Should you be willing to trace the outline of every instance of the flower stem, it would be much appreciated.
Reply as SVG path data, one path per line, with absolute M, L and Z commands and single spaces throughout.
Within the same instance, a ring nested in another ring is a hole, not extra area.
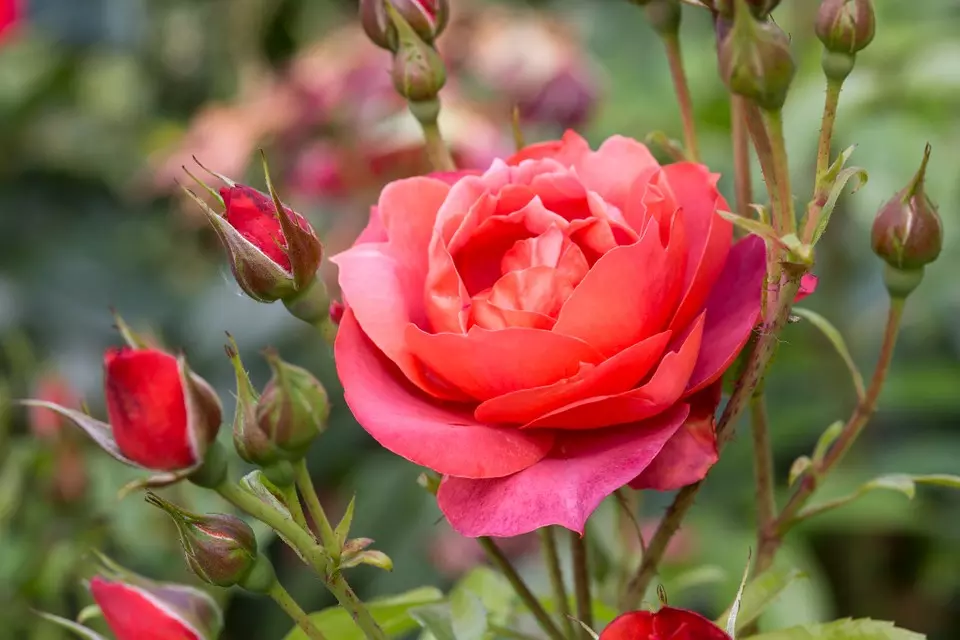
M 749 354 L 746 365 L 717 424 L 717 450 L 722 450 L 732 436 L 733 428 L 765 374 L 770 361 L 779 343 L 779 335 L 785 324 L 799 287 L 803 268 L 792 268 L 782 288 L 776 313 L 761 325 L 758 338 Z M 637 571 L 629 583 L 621 603 L 621 610 L 633 609 L 638 606 L 657 571 L 669 543 L 693 503 L 702 485 L 702 480 L 679 490 L 647 546 L 647 551 Z
M 565 635 L 569 638 L 574 638 L 574 630 L 572 621 L 570 617 L 570 609 L 553 528 L 549 527 L 542 527 L 538 532 L 540 539 L 545 563 L 553 590 L 557 608 Z
M 285 502 L 291 513 L 296 523 L 305 530 L 310 531 L 295 485 L 291 485 L 282 489 L 284 494 Z
M 776 517 L 776 506 L 774 490 L 774 475 L 772 447 L 769 430 L 767 408 L 762 385 L 755 390 L 750 402 L 751 422 L 751 429 L 753 440 L 754 469 L 756 486 L 757 532 L 757 549 L 762 550 L 766 543 L 766 533 Z
M 278 604 L 306 635 L 311 640 L 327 640 L 326 636 L 317 628 L 304 611 L 296 602 L 279 581 L 275 581 L 273 585 L 268 592 L 268 595 Z
M 783 127 L 782 109 L 771 111 L 763 111 L 767 131 L 771 147 L 775 185 L 770 194 L 774 204 L 774 209 L 772 217 L 773 226 L 780 237 L 796 232 L 796 223 L 794 213 L 792 192 Z
M 587 549 L 585 539 L 586 533 L 582 536 L 571 530 L 570 535 L 573 569 L 577 618 L 580 622 L 589 627 L 593 627 L 592 601 L 590 590 L 590 578 Z M 582 628 L 580 635 L 583 640 L 590 640 L 587 630 Z
M 731 131 L 733 152 L 735 192 L 737 211 L 740 216 L 750 217 L 749 206 L 752 202 L 751 173 L 749 149 L 749 133 L 747 129 L 745 99 L 731 93 Z
M 816 178 L 825 173 L 830 163 L 830 153 L 835 121 L 837 113 L 839 100 L 843 82 L 832 79 L 828 79 L 818 147 L 816 171 Z
M 564 637 L 549 615 L 504 554 L 489 537 L 479 537 L 478 541 L 490 560 L 503 574 L 507 579 L 520 599 L 530 611 L 541 628 L 551 640 L 564 640 Z
M 442 136 L 438 122 L 438 118 L 441 107 L 439 97 L 432 100 L 417 102 L 412 101 L 408 103 L 411 112 L 420 124 L 424 135 L 426 152 L 433 170 L 443 172 L 456 170 L 456 166 L 449 149 Z
M 339 562 L 341 551 L 339 542 L 320 502 L 312 481 L 305 458 L 301 458 L 295 465 L 297 487 L 304 500 L 311 518 L 318 531 L 323 546 L 335 563 Z
M 678 33 L 669 33 L 662 36 L 665 47 L 669 68 L 680 110 L 684 135 L 686 156 L 690 161 L 699 162 L 700 157 L 691 97 L 682 59 L 682 53 Z

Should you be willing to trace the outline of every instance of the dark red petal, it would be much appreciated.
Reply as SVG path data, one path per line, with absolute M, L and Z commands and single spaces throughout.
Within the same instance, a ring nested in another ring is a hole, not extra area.
M 136 350 L 124 348 L 108 350 L 105 355 L 105 394 L 109 420 L 117 445 L 125 457 L 147 468 L 160 471 L 184 469 L 199 462 L 188 429 L 184 391 L 177 360 L 172 355 L 153 349 Z
M 93 597 L 102 612 L 107 624 L 118 640 L 205 640 L 169 610 L 165 610 L 156 600 L 147 596 L 143 591 L 120 582 L 113 582 L 98 576 L 92 579 L 90 585 Z
M 653 624 L 654 613 L 649 611 L 635 611 L 622 614 L 607 625 L 600 634 L 600 640 L 651 640 L 655 639 Z

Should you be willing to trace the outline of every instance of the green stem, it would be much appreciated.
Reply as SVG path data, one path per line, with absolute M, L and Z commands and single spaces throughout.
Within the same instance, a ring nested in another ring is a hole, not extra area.
M 769 544 L 766 533 L 776 517 L 776 506 L 774 488 L 774 475 L 772 446 L 770 437 L 766 404 L 762 386 L 758 386 L 753 395 L 750 404 L 756 491 L 758 559 L 754 570 L 758 574 L 769 567 L 763 566 L 767 557 L 765 550 Z
M 338 563 L 341 555 L 341 547 L 329 520 L 320 502 L 311 478 L 305 458 L 302 458 L 294 464 L 296 475 L 296 485 L 305 502 L 309 514 L 319 534 L 320 539 L 327 552 L 334 561 L 334 563 Z
M 772 152 L 773 168 L 775 176 L 775 187 L 770 194 L 775 206 L 772 218 L 774 228 L 780 237 L 796 232 L 796 224 L 794 212 L 790 177 L 783 126 L 782 110 L 763 111 Z
M 816 172 L 815 176 L 818 178 L 825 173 L 830 164 L 830 155 L 831 145 L 838 105 L 843 82 L 828 78 L 827 84 L 826 95 L 818 146 Z
M 686 76 L 683 65 L 679 36 L 675 32 L 662 35 L 671 76 L 679 105 L 684 133 L 686 155 L 689 160 L 699 162 L 700 158 L 692 101 Z
M 425 142 L 425 149 L 432 168 L 436 171 L 446 172 L 457 170 L 449 149 L 443 138 L 439 127 L 438 120 L 440 109 L 440 98 L 426 101 L 408 103 L 411 112 L 419 122 L 423 131 Z
M 341 573 L 335 566 L 326 550 L 316 542 L 312 534 L 235 484 L 229 482 L 225 482 L 214 488 L 223 498 L 238 508 L 268 525 L 282 536 L 298 551 L 305 560 L 324 580 L 325 584 L 341 605 L 351 616 L 368 640 L 387 640 L 387 637 L 370 613 L 346 583 Z
M 749 211 L 749 206 L 752 202 L 751 171 L 749 149 L 749 134 L 746 121 L 745 99 L 731 93 L 731 131 L 733 152 L 735 192 L 737 211 L 739 215 L 746 217 L 752 217 Z
M 305 612 L 296 602 L 282 585 L 279 581 L 275 581 L 268 594 L 284 611 L 311 640 L 327 640 L 326 636 L 316 627 Z
M 488 557 L 508 580 L 518 596 L 534 617 L 541 628 L 551 640 L 565 640 L 559 629 L 539 601 L 520 576 L 509 560 L 489 537 L 479 537 L 478 541 Z
M 586 533 L 582 536 L 571 530 L 570 535 L 577 617 L 579 621 L 588 627 L 593 627 L 592 603 L 590 589 L 590 579 L 587 549 L 585 539 Z M 581 637 L 585 640 L 589 640 L 589 635 L 586 629 L 581 629 Z
M 573 640 L 574 636 L 573 622 L 570 618 L 570 609 L 553 528 L 548 526 L 540 528 L 538 532 L 540 539 L 545 563 L 549 576 L 562 626 L 567 637 Z
M 284 494 L 285 502 L 290 510 L 295 522 L 305 530 L 310 531 L 310 528 L 305 517 L 298 493 L 295 485 L 291 485 L 282 489 Z

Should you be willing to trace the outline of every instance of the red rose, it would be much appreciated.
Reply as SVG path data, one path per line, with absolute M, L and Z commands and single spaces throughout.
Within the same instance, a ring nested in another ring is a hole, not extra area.
M 713 415 L 719 400 L 718 382 L 748 338 L 758 318 L 766 253 L 761 239 L 751 236 L 731 246 L 732 226 L 715 212 L 728 206 L 716 188 L 717 176 L 702 165 L 686 162 L 661 167 L 641 143 L 615 136 L 594 151 L 572 131 L 561 140 L 527 147 L 505 163 L 499 160 L 482 176 L 463 176 L 452 185 L 428 176 L 388 184 L 358 244 L 335 257 L 347 309 L 336 340 L 336 360 L 347 403 L 362 426 L 387 449 L 446 476 L 438 492 L 439 505 L 455 529 L 465 535 L 513 536 L 553 523 L 581 532 L 588 516 L 607 495 L 629 483 L 638 488 L 674 489 L 701 479 L 717 458 Z
M 600 640 L 730 640 L 730 636 L 709 620 L 698 614 L 690 611 L 663 606 L 658 612 L 638 611 L 623 614 L 611 622 L 600 635 Z
M 84 413 L 42 400 L 27 401 L 28 405 L 53 409 L 79 426 L 105 450 L 119 460 L 129 465 L 161 472 L 155 479 L 158 483 L 173 481 L 198 468 L 203 461 L 207 447 L 215 439 L 222 417 L 220 402 L 210 385 L 188 369 L 185 360 L 154 348 L 135 349 L 124 347 L 106 351 L 104 359 L 104 386 L 109 424 L 99 421 Z

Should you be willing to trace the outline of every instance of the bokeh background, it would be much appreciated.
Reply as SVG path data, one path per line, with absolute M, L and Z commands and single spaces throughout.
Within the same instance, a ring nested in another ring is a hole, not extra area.
M 263 186 L 255 150 L 265 148 L 285 199 L 315 222 L 332 253 L 351 243 L 383 181 L 423 170 L 417 130 L 389 86 L 387 54 L 368 45 L 354 24 L 355 0 L 25 0 L 17 23 L 0 34 L 0 350 L 4 396 L 40 394 L 102 410 L 101 350 L 118 342 L 108 309 L 113 305 L 138 329 L 150 329 L 189 355 L 193 368 L 217 386 L 231 415 L 233 375 L 223 352 L 224 330 L 236 336 L 257 385 L 269 375 L 259 351 L 271 344 L 288 360 L 311 368 L 328 385 L 334 406 L 330 429 L 310 453 L 310 464 L 330 511 L 338 516 L 353 493 L 358 494 L 355 534 L 372 537 L 396 562 L 393 574 L 357 569 L 351 580 L 366 597 L 428 584 L 444 586 L 481 560 L 476 545 L 451 533 L 417 480 L 417 468 L 378 449 L 345 410 L 326 344 L 279 305 L 260 305 L 240 295 L 214 237 L 176 188 L 193 154 L 212 169 Z M 878 38 L 860 56 L 842 95 L 835 150 L 856 143 L 853 161 L 871 173 L 866 187 L 842 198 L 816 262 L 821 289 L 805 303 L 836 322 L 865 372 L 871 369 L 887 309 L 880 266 L 868 247 L 873 212 L 912 176 L 927 140 L 934 145 L 927 190 L 940 206 L 947 234 L 944 252 L 908 305 L 904 329 L 879 413 L 821 496 L 841 495 L 880 473 L 960 471 L 960 301 L 957 209 L 960 197 L 960 39 L 960 9 L 952 0 L 878 1 Z M 680 124 L 661 46 L 636 7 L 618 0 L 510 1 L 452 0 L 455 21 L 439 44 L 451 68 L 443 125 L 461 165 L 481 166 L 512 149 L 509 113 L 518 103 L 528 140 L 547 139 L 574 125 L 595 144 L 614 132 L 642 139 L 654 130 L 679 139 Z M 118 503 L 115 489 L 134 476 L 48 415 L 9 410 L 0 428 L 0 640 L 52 640 L 66 636 L 30 613 L 31 607 L 73 616 L 88 601 L 80 581 L 90 573 L 89 548 L 98 547 L 144 575 L 195 583 L 181 560 L 173 530 L 162 513 L 132 496 Z M 849 615 L 893 619 L 936 640 L 960 638 L 960 493 L 922 486 L 915 499 L 880 491 L 794 531 L 781 557 L 808 573 L 765 615 L 764 628 Z M 732 598 L 753 539 L 750 439 L 740 434 L 713 472 L 670 558 L 669 574 L 685 576 L 669 594 L 671 601 L 717 615 Z M 808 323 L 789 326 L 768 388 L 780 486 L 796 456 L 807 454 L 826 425 L 849 414 L 855 396 L 845 370 L 827 343 Z M 824 86 L 812 27 L 813 0 L 784 0 L 775 15 L 791 37 L 800 68 L 786 108 L 788 145 L 799 203 L 809 197 Z M 682 36 L 705 162 L 725 176 L 721 183 L 731 200 L 728 98 L 716 72 L 713 37 L 707 13 L 686 6 Z M 292 626 L 270 602 L 223 590 L 229 640 L 281 638 Z M 290 590 L 311 611 L 331 603 L 322 586 L 280 545 L 264 540 Z M 521 538 L 506 545 L 535 583 L 542 583 L 534 541 Z M 593 552 L 606 559 L 614 509 L 606 504 L 594 522 Z M 200 510 L 222 508 L 217 501 L 186 485 L 168 491 L 172 498 Z M 671 497 L 651 494 L 643 498 L 643 519 L 653 524 Z

